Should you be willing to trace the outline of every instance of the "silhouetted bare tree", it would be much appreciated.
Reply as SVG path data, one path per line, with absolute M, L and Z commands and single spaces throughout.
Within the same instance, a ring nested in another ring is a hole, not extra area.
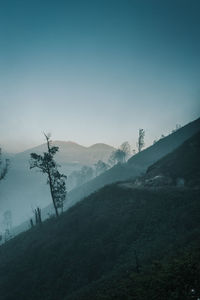
M 101 160 L 100 160 L 94 165 L 95 167 L 95 172 L 96 176 L 97 176 L 103 173 L 107 170 L 109 169 L 109 165 L 104 162 Z
M 122 150 L 124 154 L 124 160 L 125 162 L 130 155 L 131 151 L 131 147 L 129 143 L 128 142 L 127 140 L 126 142 L 122 143 L 120 147 L 120 150 Z
M 41 209 L 38 207 L 34 210 L 35 214 L 35 220 L 36 226 L 37 224 L 41 225 L 42 224 L 41 213 Z
M 58 210 L 60 207 L 63 212 L 63 209 L 64 201 L 66 197 L 66 186 L 65 179 L 68 177 L 63 174 L 59 173 L 58 168 L 59 166 L 54 159 L 54 156 L 59 149 L 59 147 L 51 145 L 50 135 L 48 135 L 44 134 L 46 139 L 47 147 L 48 151 L 43 153 L 43 155 L 39 155 L 35 153 L 31 153 L 30 168 L 30 169 L 34 168 L 38 168 L 43 173 L 47 175 L 47 184 L 49 184 L 51 196 L 55 211 L 57 217 L 59 214 Z
M 139 133 L 138 140 L 137 144 L 138 152 L 142 152 L 141 151 L 145 144 L 144 141 L 145 132 L 144 129 L 139 129 Z
M 124 151 L 120 149 L 116 149 L 118 150 L 113 151 L 110 156 L 109 161 L 108 161 L 111 166 L 112 166 L 118 163 L 122 163 L 126 161 L 125 160 L 126 155 Z
M 8 158 L 7 160 L 6 158 L 4 162 L 2 159 L 2 152 L 0 147 L 0 180 L 2 180 L 5 176 L 8 170 L 9 162 Z
M 34 224 L 32 218 L 30 220 L 30 225 L 32 229 L 34 226 Z

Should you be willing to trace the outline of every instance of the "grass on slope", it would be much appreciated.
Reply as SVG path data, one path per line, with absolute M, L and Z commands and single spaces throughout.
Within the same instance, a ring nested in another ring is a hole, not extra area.
M 189 139 L 174 151 L 152 165 L 147 171 L 147 175 L 154 175 L 162 174 L 171 177 L 174 181 L 178 178 L 182 178 L 186 180 L 186 185 L 191 186 L 196 186 L 200 185 L 200 132 L 199 132 Z
M 182 251 L 177 255 L 173 257 L 168 257 L 164 260 L 154 262 L 146 269 L 141 271 L 140 273 L 136 273 L 131 270 L 119 271 L 108 275 L 86 287 L 85 287 L 65 298 L 64 300 L 86 300 L 90 299 L 97 300 L 156 300 L 198 300 L 200 297 L 200 248 L 191 247 Z
M 106 276 L 129 270 L 132 272 L 136 271 L 136 252 L 142 269 L 154 260 L 158 260 L 165 256 L 174 254 L 178 248 L 186 246 L 199 239 L 200 229 L 199 217 L 200 213 L 199 191 L 187 189 L 150 190 L 124 189 L 114 184 L 105 187 L 87 198 L 73 207 L 59 218 L 45 222 L 41 228 L 35 228 L 22 234 L 0 247 L 0 300 L 37 300 L 58 300 L 63 299 L 78 290 L 87 287 Z

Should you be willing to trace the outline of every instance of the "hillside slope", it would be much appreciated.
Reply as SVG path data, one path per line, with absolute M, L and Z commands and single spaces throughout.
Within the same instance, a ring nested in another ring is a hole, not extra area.
M 128 162 L 124 164 L 119 164 L 115 166 L 99 176 L 83 185 L 80 186 L 68 192 L 67 199 L 65 203 L 65 210 L 67 209 L 85 197 L 86 197 L 97 190 L 108 184 L 119 181 L 123 181 L 136 178 L 138 176 L 145 173 L 148 167 L 157 160 L 164 156 L 179 146 L 185 141 L 199 131 L 200 131 L 200 118 L 181 128 L 177 131 L 162 139 L 155 144 L 146 149 L 130 158 Z M 25 230 L 29 227 L 29 221 L 27 221 L 13 229 L 15 235 Z M 43 218 L 48 218 L 49 214 L 55 213 L 51 204 L 43 209 Z M 50 196 L 47 190 L 47 186 L 44 185 L 43 188 L 46 192 L 46 197 Z M 96 145 L 93 146 L 96 150 Z
M 0 300 L 33 300 L 81 300 L 94 299 L 98 300 L 125 299 L 146 300 L 152 299 L 161 300 L 198 299 L 199 293 L 200 264 L 199 260 L 200 254 L 200 224 L 199 220 L 200 210 L 200 190 L 199 185 L 189 185 L 181 188 L 174 186 L 139 188 L 130 187 L 123 183 L 115 183 L 106 186 L 75 205 L 57 219 L 53 218 L 43 223 L 41 227 L 37 226 L 26 232 L 19 235 L 0 247 Z M 177 166 L 181 165 L 181 173 L 189 174 L 195 178 L 199 174 L 200 166 L 194 158 L 194 153 L 198 154 L 199 144 L 199 134 L 197 134 L 157 163 L 164 171 L 166 162 L 178 170 Z M 155 165 L 149 168 L 145 178 L 150 170 L 155 170 Z
M 180 250 L 179 253 L 172 257 L 167 256 L 166 259 L 158 260 L 151 264 L 146 269 L 136 273 L 132 270 L 128 269 L 112 273 L 66 297 L 64 300 L 86 300 L 91 299 L 100 300 L 104 299 L 105 300 L 147 300 L 151 299 L 160 300 L 178 300 L 182 299 L 193 300 L 198 300 L 200 295 L 200 248 L 194 246 L 184 250 Z
M 130 158 L 126 164 L 119 164 L 87 183 L 71 191 L 68 195 L 68 200 L 66 203 L 66 208 L 67 208 L 88 195 L 107 184 L 132 178 L 134 178 L 139 175 L 146 172 L 147 168 L 158 160 L 166 155 L 171 152 L 196 133 L 200 131 L 200 118 L 192 122 L 179 129 L 179 130 L 160 140 L 155 144 L 146 149 Z
M 182 248 L 195 241 L 199 241 L 200 231 L 199 215 L 200 211 L 199 190 L 155 190 L 125 189 L 115 184 L 106 187 L 74 206 L 58 219 L 45 222 L 41 228 L 35 228 L 22 234 L 0 247 L 0 299 L 4 300 L 51 299 L 63 299 L 72 293 L 95 282 L 111 273 L 117 274 L 125 270 L 136 271 L 136 252 L 142 268 L 146 266 L 154 260 L 159 260 L 165 256 L 175 253 L 177 248 Z
M 174 151 L 170 153 L 164 157 L 148 168 L 147 173 L 147 177 L 151 177 L 161 175 L 168 177 L 172 179 L 172 184 L 177 184 L 177 179 L 182 179 L 185 186 L 190 186 L 194 187 L 196 186 L 200 186 L 200 132 L 199 132 L 186 141 L 179 147 Z
M 163 138 L 150 147 L 144 150 L 137 155 L 136 155 L 131 158 L 130 158 L 128 163 L 131 165 L 137 165 L 146 167 L 151 165 L 162 157 L 163 157 L 178 147 L 185 141 L 200 131 L 200 118 L 198 118 L 198 119 L 182 127 L 178 130 Z

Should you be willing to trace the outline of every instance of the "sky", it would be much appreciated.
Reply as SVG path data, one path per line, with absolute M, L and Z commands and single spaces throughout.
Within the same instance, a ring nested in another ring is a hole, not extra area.
M 86 146 L 100 142 L 116 146 L 127 140 L 135 147 L 139 127 L 146 130 L 146 146 L 162 134 L 167 134 L 178 124 L 183 125 L 199 117 L 200 113 L 200 0 L 169 0 L 165 1 L 155 0 L 78 0 L 69 1 L 55 0 L 10 0 L 4 1 L 0 0 L 0 145 L 4 151 L 19 152 L 44 142 L 43 132 L 51 132 L 53 140 L 70 140 Z

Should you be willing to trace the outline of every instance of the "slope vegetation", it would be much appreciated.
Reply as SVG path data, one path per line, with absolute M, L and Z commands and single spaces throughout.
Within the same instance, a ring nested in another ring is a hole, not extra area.
M 75 205 L 57 219 L 50 219 L 39 226 L 19 235 L 0 247 L 0 300 L 45 300 L 79 300 L 94 299 L 98 300 L 107 299 L 134 299 L 138 300 L 151 299 L 177 299 L 198 299 L 200 291 L 200 259 L 200 224 L 199 220 L 200 210 L 200 192 L 199 185 L 189 185 L 179 188 L 172 186 L 153 188 L 128 188 L 122 183 L 115 183 L 106 186 Z M 199 134 L 197 134 L 180 147 L 157 163 L 159 170 L 165 171 L 168 165 L 174 166 L 175 174 L 180 169 L 176 166 L 181 165 L 181 174 L 187 174 L 189 168 L 189 174 L 195 178 L 199 173 L 200 165 L 193 159 L 198 152 L 199 144 Z M 147 173 L 157 169 L 155 165 L 150 167 Z
M 174 150 L 178 147 L 185 141 L 191 137 L 196 133 L 200 131 L 200 118 L 196 120 L 179 129 L 179 130 L 160 140 L 155 144 L 146 149 L 130 158 L 126 164 L 119 164 L 87 183 L 71 191 L 68 196 L 68 200 L 66 203 L 66 208 L 67 208 L 88 195 L 107 184 L 128 179 L 133 178 L 146 172 L 147 168 L 158 160 Z
M 136 178 L 138 176 L 145 173 L 149 166 L 154 163 L 158 160 L 174 150 L 182 144 L 186 140 L 191 137 L 199 131 L 200 131 L 200 118 L 192 122 L 181 128 L 177 131 L 162 139 L 155 144 L 130 158 L 128 162 L 124 164 L 120 164 L 116 165 L 112 168 L 89 182 L 74 189 L 68 193 L 67 200 L 65 204 L 65 209 L 67 209 L 82 199 L 83 199 L 92 193 L 106 185 L 119 181 L 123 181 Z M 29 227 L 29 221 L 27 221 L 15 228 L 13 232 L 15 235 L 25 230 Z M 43 209 L 43 218 L 48 218 L 49 214 L 53 214 L 53 208 L 51 204 Z M 49 203 L 50 201 L 48 187 L 43 183 L 43 190 L 44 199 L 48 198 Z M 99 149 L 105 149 L 105 144 L 98 144 L 90 147 L 95 153 Z M 38 199 L 37 188 L 34 188 L 35 199 Z M 40 181 L 44 183 L 44 178 L 40 177 Z M 29 193 L 26 197 L 30 198 Z M 35 173 L 34 176 L 40 176 Z
M 58 219 L 45 222 L 41 228 L 37 227 L 11 240 L 0 248 L 0 288 L 1 292 L 0 299 L 4 300 L 45 299 L 63 299 L 71 294 L 91 285 L 107 276 L 121 277 L 124 272 L 131 272 L 136 273 L 137 269 L 136 255 L 142 270 L 154 260 L 161 260 L 164 256 L 176 254 L 176 249 L 183 248 L 195 241 L 199 241 L 200 231 L 199 215 L 200 211 L 199 190 L 179 190 L 174 188 L 165 190 L 125 189 L 114 183 L 93 194 L 70 209 Z M 95 299 L 95 294 L 87 299 Z
M 175 184 L 178 178 L 183 179 L 186 186 L 192 186 L 190 187 L 200 186 L 200 167 L 199 169 L 200 163 L 200 132 L 199 132 L 186 141 L 175 151 L 167 155 L 148 168 L 147 172 L 147 176 L 151 177 L 162 174 L 164 176 L 172 178 L 172 183 Z

